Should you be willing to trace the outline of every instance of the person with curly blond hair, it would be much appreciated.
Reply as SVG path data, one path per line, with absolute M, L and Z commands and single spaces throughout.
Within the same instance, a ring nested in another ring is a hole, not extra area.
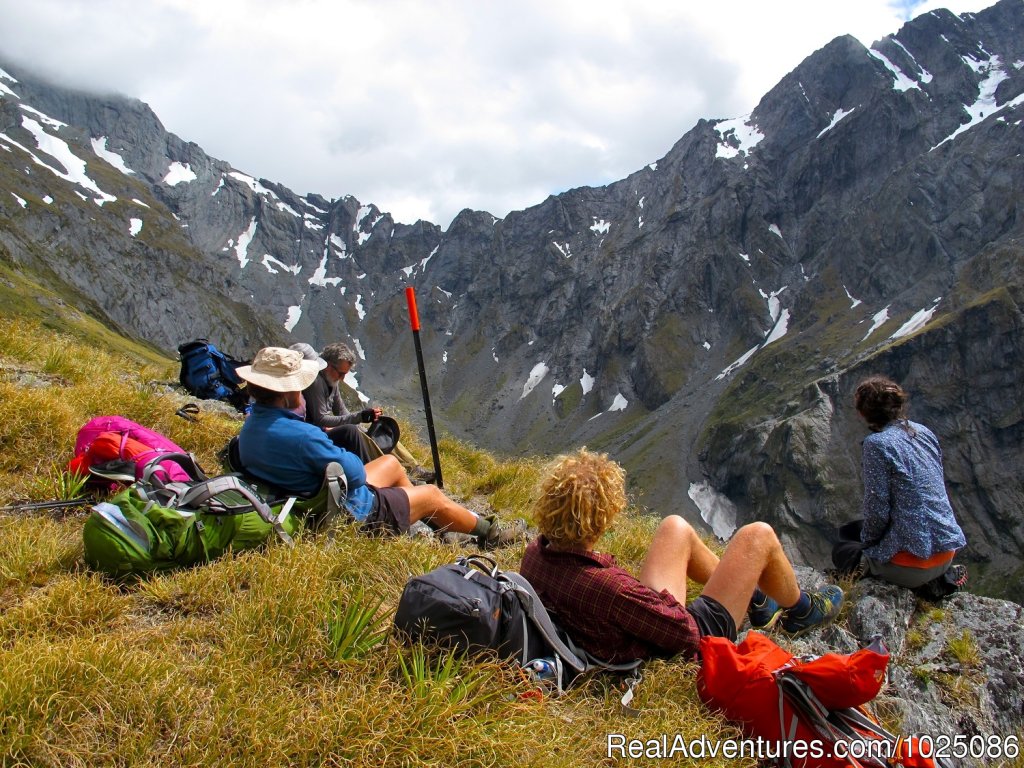
M 520 570 L 577 643 L 594 656 L 614 664 L 637 658 L 695 656 L 701 635 L 715 635 L 735 640 L 738 626 L 748 614 L 752 626 L 766 630 L 779 622 L 785 632 L 796 636 L 829 622 L 837 615 L 843 599 L 842 591 L 833 585 L 811 595 L 800 588 L 791 565 L 773 529 L 765 523 L 752 523 L 737 530 L 719 559 L 680 515 L 669 515 L 659 523 L 637 577 L 618 566 L 613 556 L 594 551 L 599 540 L 627 505 L 624 470 L 604 454 L 582 450 L 559 457 L 543 472 L 533 515 L 541 535 L 527 546 Z M 688 579 L 704 585 L 702 594 L 686 606 Z

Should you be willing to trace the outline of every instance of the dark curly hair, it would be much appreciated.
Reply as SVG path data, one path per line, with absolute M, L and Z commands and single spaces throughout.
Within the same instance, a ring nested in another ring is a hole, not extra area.
M 857 410 L 864 418 L 870 429 L 877 432 L 882 430 L 891 422 L 895 420 L 905 421 L 909 395 L 895 382 L 885 376 L 875 375 L 861 381 L 856 388 L 854 395 L 854 404 Z

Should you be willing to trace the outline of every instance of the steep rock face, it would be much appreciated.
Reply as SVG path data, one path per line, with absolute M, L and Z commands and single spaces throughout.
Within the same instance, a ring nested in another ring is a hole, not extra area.
M 141 102 L 114 96 L 100 97 L 59 88 L 7 64 L 0 76 L 0 144 L 5 150 L 4 187 L 12 193 L 0 202 L 5 252 L 16 263 L 59 280 L 70 293 L 91 297 L 111 322 L 168 350 L 187 339 L 204 335 L 243 356 L 266 344 L 287 341 L 292 333 L 329 338 L 344 336 L 364 318 L 371 297 L 404 269 L 425 259 L 440 241 L 440 228 L 427 223 L 396 225 L 390 216 L 348 197 L 330 202 L 317 195 L 300 196 L 268 180 L 258 180 L 165 131 L 156 116 Z M 140 281 L 137 266 L 142 265 L 147 278 Z
M 443 427 L 495 450 L 551 453 L 586 442 L 626 463 L 638 500 L 658 512 L 678 511 L 695 520 L 702 512 L 691 499 L 729 498 L 738 523 L 761 518 L 776 523 L 792 553 L 821 566 L 833 524 L 858 513 L 860 428 L 848 398 L 860 375 L 882 371 L 902 380 L 915 397 L 913 415 L 936 430 L 945 449 L 950 488 L 983 583 L 1004 594 L 1021 581 L 1021 489 L 1009 480 L 1022 470 L 1018 382 L 1024 158 L 1024 2 L 1003 0 L 980 14 L 926 13 L 870 48 L 843 36 L 808 57 L 743 118 L 701 120 L 660 160 L 607 187 L 573 189 L 499 220 L 484 212 L 463 211 L 445 231 L 425 221 L 407 225 L 350 197 L 330 201 L 251 177 L 167 132 L 140 101 L 68 92 L 6 64 L 0 77 L 0 215 L 0 256 L 63 287 L 69 299 L 167 350 L 193 336 L 207 336 L 242 356 L 269 342 L 350 340 L 369 362 L 358 370 L 362 387 L 405 408 L 417 408 L 419 394 L 402 288 L 417 288 L 434 412 Z M 998 587 L 988 575 L 1011 569 Z M 78 177 L 65 164 L 85 164 Z

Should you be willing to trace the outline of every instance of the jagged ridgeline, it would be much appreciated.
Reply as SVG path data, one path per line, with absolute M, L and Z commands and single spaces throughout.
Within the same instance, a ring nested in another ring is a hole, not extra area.
M 950 492 L 968 537 L 975 589 L 1019 598 L 1024 547 L 1021 359 L 1024 150 L 1024 1 L 1004 0 L 978 14 L 927 13 L 869 47 L 843 36 L 811 55 L 742 118 L 701 120 L 658 161 L 607 187 L 573 189 L 503 219 L 466 209 L 444 230 L 431 223 L 400 224 L 370 203 L 305 195 L 239 170 L 165 131 L 149 107 L 136 100 L 71 91 L 31 75 L 32 62 L 3 63 L 0 80 L 0 265 L 46 285 L 68 304 L 165 350 L 199 335 L 242 357 L 269 343 L 350 341 L 367 360 L 358 370 L 363 390 L 414 410 L 419 390 L 402 289 L 417 287 L 434 412 L 440 427 L 492 450 L 545 454 L 583 443 L 609 451 L 628 467 L 634 490 L 652 510 L 702 517 L 722 533 L 753 519 L 771 521 L 796 559 L 823 566 L 831 527 L 859 514 L 861 427 L 850 404 L 852 388 L 866 373 L 887 372 L 913 393 L 912 416 L 934 428 L 943 443 Z

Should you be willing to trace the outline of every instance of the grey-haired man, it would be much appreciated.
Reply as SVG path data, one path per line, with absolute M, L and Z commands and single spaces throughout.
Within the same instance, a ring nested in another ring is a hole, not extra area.
M 330 437 L 333 431 L 341 428 L 350 429 L 352 425 L 375 422 L 383 413 L 383 409 L 376 407 L 367 408 L 354 412 L 349 411 L 340 395 L 339 384 L 356 364 L 356 355 L 349 346 L 339 341 L 325 346 L 319 356 L 326 364 L 315 380 L 303 393 L 306 403 L 306 421 L 324 429 Z M 421 466 L 405 446 L 397 442 L 391 452 L 400 462 L 414 481 L 429 483 L 434 481 L 434 473 Z

